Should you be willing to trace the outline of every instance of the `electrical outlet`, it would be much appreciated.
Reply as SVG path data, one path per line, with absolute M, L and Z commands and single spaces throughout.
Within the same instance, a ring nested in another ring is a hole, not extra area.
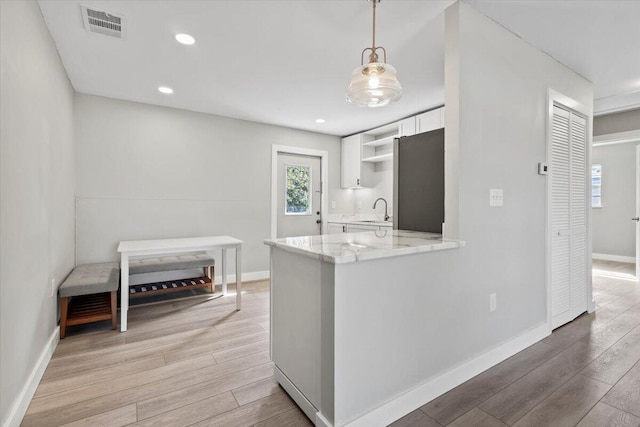
M 56 281 L 55 277 L 53 278 L 52 278 L 50 282 L 51 288 L 50 293 L 50 297 L 53 297 L 55 294 L 56 285 Z
M 497 302 L 496 295 L 495 293 L 490 295 L 490 305 L 489 309 L 491 313 L 492 312 L 496 311 L 497 307 Z
M 501 189 L 490 189 L 490 206 L 493 207 L 499 207 L 503 206 L 503 190 Z
M 336 208 L 336 201 L 331 201 L 331 208 L 334 209 Z
M 362 201 L 358 201 L 357 205 L 358 209 L 362 209 Z

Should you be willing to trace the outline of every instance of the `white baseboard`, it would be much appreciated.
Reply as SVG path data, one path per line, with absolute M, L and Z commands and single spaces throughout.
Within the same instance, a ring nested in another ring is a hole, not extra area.
M 319 412 L 316 413 L 315 426 L 318 427 L 333 427 L 333 424 L 328 420 Z
M 20 425 L 47 366 L 60 340 L 60 333 L 59 328 L 57 325 L 45 346 L 30 374 L 28 379 L 12 405 L 8 415 L 2 422 L 2 427 L 17 427 Z
M 450 390 L 544 338 L 551 333 L 549 325 L 545 323 L 508 341 L 489 351 L 447 372 L 432 380 L 417 387 L 357 419 L 345 424 L 351 427 L 385 426 L 418 408 L 428 402 Z
M 635 257 L 606 254 L 596 253 L 592 253 L 592 258 L 594 259 L 612 261 L 630 263 L 634 263 L 634 265 L 636 261 Z
M 264 271 L 248 272 L 243 272 L 241 277 L 243 282 L 251 281 L 268 279 L 270 277 L 270 273 L 269 269 Z M 235 283 L 236 278 L 235 274 L 228 274 L 228 284 L 232 284 Z M 216 285 L 222 284 L 222 275 L 216 275 L 214 280 Z

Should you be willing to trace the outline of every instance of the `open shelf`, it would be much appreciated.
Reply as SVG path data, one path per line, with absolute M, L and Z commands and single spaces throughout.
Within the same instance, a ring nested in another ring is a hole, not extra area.
M 207 277 L 199 277 L 195 278 L 173 280 L 162 282 L 135 285 L 129 286 L 129 292 L 130 298 L 155 294 L 175 292 L 190 289 L 206 287 L 212 287 L 212 281 Z
M 362 145 L 366 147 L 375 147 L 379 146 L 392 144 L 395 138 L 397 138 L 397 135 L 391 135 L 393 136 L 389 136 L 371 141 L 363 143 Z
M 112 319 L 111 308 L 110 292 L 78 296 L 72 297 L 69 305 L 66 326 L 70 326 L 95 322 L 104 320 L 108 320 Z
M 388 160 L 391 160 L 393 157 L 393 153 L 385 153 L 387 154 L 378 155 L 365 158 L 362 158 L 362 162 L 380 162 Z

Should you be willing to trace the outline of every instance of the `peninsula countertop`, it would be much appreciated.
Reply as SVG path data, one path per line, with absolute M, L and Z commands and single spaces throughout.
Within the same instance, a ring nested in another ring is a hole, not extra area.
M 465 245 L 463 241 L 442 238 L 441 234 L 402 230 L 384 230 L 378 231 L 331 234 L 312 236 L 304 236 L 265 240 L 265 244 L 287 251 L 296 253 L 330 263 L 341 264 L 428 252 L 458 248 Z

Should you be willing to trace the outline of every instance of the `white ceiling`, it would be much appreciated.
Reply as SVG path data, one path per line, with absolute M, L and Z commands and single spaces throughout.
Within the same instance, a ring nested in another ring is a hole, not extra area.
M 360 64 L 360 51 L 371 44 L 371 5 L 363 0 L 211 1 L 40 1 L 40 6 L 74 88 L 79 92 L 166 106 L 338 135 L 345 135 L 378 126 L 444 104 L 444 10 L 453 0 L 431 1 L 384 0 L 378 7 L 377 42 L 388 50 L 388 62 L 397 68 L 405 93 L 399 102 L 380 109 L 361 109 L 345 102 L 344 93 L 352 70 Z M 465 0 L 474 7 L 594 82 L 598 108 L 608 110 L 640 105 L 640 1 L 543 1 Z M 126 16 L 127 38 L 120 40 L 85 32 L 81 18 L 80 3 Z M 189 33 L 197 39 L 194 46 L 183 46 L 174 41 L 174 34 Z M 161 95 L 156 88 L 163 84 L 176 90 L 172 95 Z M 315 124 L 317 118 L 327 119 L 325 124 Z

